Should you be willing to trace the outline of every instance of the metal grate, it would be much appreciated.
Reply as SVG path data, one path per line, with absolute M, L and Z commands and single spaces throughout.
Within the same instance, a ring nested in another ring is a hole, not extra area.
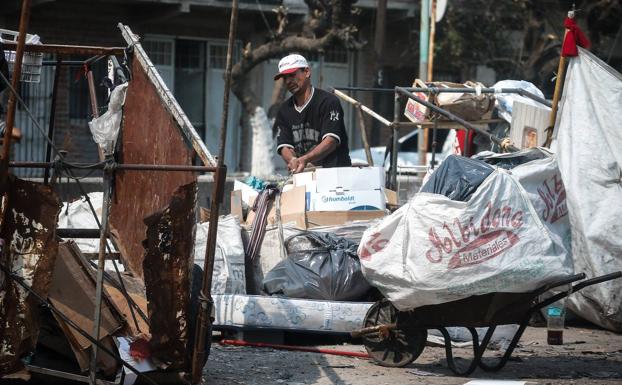
M 25 109 L 18 103 L 15 119 L 15 126 L 21 130 L 22 136 L 20 142 L 14 144 L 11 149 L 11 159 L 17 161 L 45 161 L 46 139 L 39 131 Z M 20 95 L 24 100 L 26 104 L 33 114 L 40 126 L 47 132 L 47 128 L 49 123 L 54 74 L 54 67 L 48 66 L 42 68 L 41 74 L 40 83 L 28 83 L 24 82 L 20 83 Z M 17 168 L 12 170 L 14 174 L 20 177 L 42 177 L 45 172 L 41 169 L 21 169 Z

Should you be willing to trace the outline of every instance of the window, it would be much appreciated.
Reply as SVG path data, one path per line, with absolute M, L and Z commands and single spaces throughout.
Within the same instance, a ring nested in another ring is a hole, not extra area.
M 155 40 L 146 40 L 141 43 L 144 49 L 148 54 L 152 62 L 156 65 L 171 66 L 173 62 L 173 41 Z

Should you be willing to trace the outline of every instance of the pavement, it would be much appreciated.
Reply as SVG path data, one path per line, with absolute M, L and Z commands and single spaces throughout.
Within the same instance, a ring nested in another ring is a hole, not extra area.
M 622 334 L 583 326 L 579 327 L 569 327 L 564 330 L 564 345 L 550 346 L 546 341 L 546 328 L 528 327 L 506 366 L 497 373 L 487 373 L 478 368 L 469 378 L 454 376 L 447 366 L 443 347 L 427 346 L 415 362 L 403 368 L 388 368 L 379 366 L 368 359 L 314 353 L 278 350 L 267 348 L 227 346 L 214 342 L 202 382 L 212 385 L 246 384 L 255 385 L 273 384 L 294 385 L 312 384 L 323 385 L 397 385 L 401 384 L 452 385 L 464 384 L 475 379 L 485 379 L 498 380 L 491 384 L 508 384 L 507 380 L 519 380 L 542 385 L 573 384 L 581 385 L 602 384 L 622 384 Z M 319 348 L 365 352 L 364 346 L 347 342 L 338 344 L 333 340 L 318 337 Z M 454 348 L 454 356 L 468 358 L 472 356 L 472 348 Z M 289 339 L 288 343 L 309 346 L 309 337 L 301 337 L 299 341 Z M 486 356 L 491 358 L 501 355 L 500 351 L 491 351 Z

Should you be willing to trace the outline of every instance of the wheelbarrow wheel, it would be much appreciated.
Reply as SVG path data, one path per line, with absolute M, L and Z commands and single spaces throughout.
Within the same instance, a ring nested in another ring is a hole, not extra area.
M 372 359 L 381 366 L 394 367 L 402 367 L 411 363 L 420 355 L 424 348 L 427 340 L 427 329 L 421 329 L 411 330 L 407 333 L 397 328 L 370 334 L 368 334 L 362 337 L 365 348 Z M 388 300 L 384 299 L 371 306 L 366 315 L 364 322 L 364 328 L 381 325 L 396 324 L 398 311 Z

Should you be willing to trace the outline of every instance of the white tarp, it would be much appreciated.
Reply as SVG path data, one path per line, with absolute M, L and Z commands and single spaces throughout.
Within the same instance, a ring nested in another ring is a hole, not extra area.
M 556 146 L 561 174 L 566 188 L 568 208 L 572 231 L 572 252 L 576 271 L 585 273 L 591 277 L 622 270 L 622 75 L 584 49 L 579 48 L 579 56 L 570 60 L 556 126 L 557 138 Z M 622 280 L 618 279 L 589 287 L 571 296 L 569 307 L 580 316 L 606 328 L 622 332 Z
M 532 204 L 529 194 L 513 176 L 503 169 L 497 169 L 482 183 L 468 202 L 454 201 L 442 195 L 426 193 L 418 193 L 404 206 L 376 226 L 366 231 L 358 250 L 364 274 L 370 283 L 376 287 L 400 310 L 407 310 L 426 305 L 443 303 L 492 292 L 527 292 L 547 283 L 573 273 L 571 258 L 558 243 Z

